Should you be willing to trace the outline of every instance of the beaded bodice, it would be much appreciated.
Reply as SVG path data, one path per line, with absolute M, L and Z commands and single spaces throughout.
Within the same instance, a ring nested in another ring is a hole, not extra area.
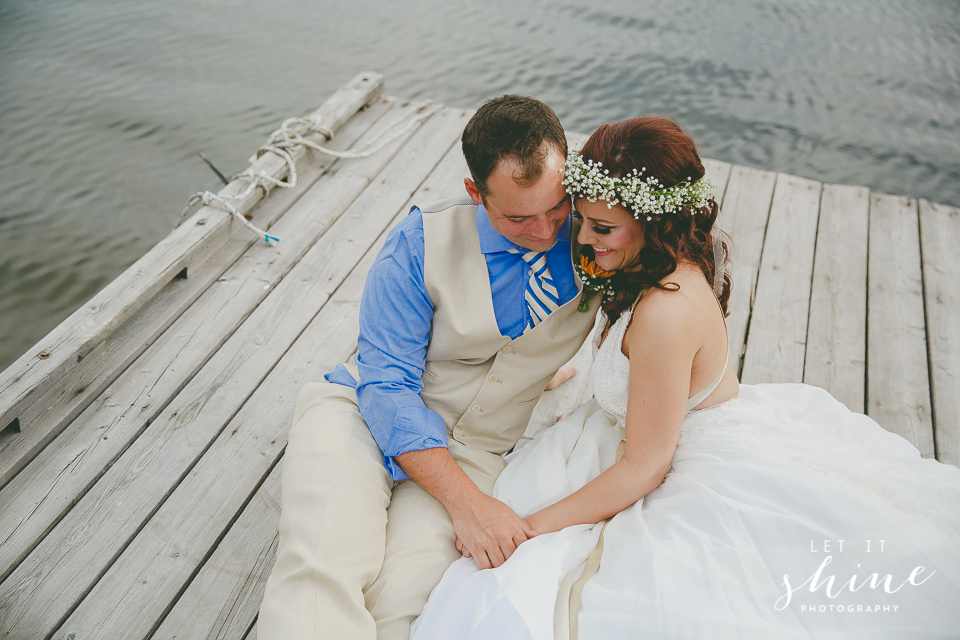
M 601 310 L 601 321 L 594 336 L 593 347 L 594 361 L 591 380 L 597 402 L 605 412 L 616 418 L 620 426 L 624 426 L 629 388 L 629 374 L 630 364 L 628 358 L 621 351 L 623 339 L 633 311 L 628 308 L 610 328 L 605 340 L 600 344 L 606 322 Z

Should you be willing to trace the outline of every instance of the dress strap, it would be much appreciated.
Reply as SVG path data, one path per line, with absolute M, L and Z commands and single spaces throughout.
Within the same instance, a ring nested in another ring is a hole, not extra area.
M 723 367 L 714 381 L 709 384 L 703 389 L 687 400 L 686 411 L 689 412 L 693 410 L 715 391 L 722 381 L 730 362 L 730 346 L 725 317 L 723 314 L 723 309 L 718 298 L 715 291 L 714 296 L 720 309 L 724 325 L 727 345 L 726 354 Z
M 693 410 L 715 391 L 720 384 L 725 374 L 729 360 L 730 355 L 729 350 L 729 341 L 728 343 L 724 366 L 714 381 L 701 391 L 688 399 L 686 405 L 686 411 L 688 412 Z

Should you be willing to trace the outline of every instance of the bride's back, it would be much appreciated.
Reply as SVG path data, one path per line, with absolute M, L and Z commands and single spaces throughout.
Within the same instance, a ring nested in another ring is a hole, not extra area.
M 649 289 L 644 292 L 636 306 L 621 347 L 622 352 L 629 358 L 629 344 L 633 331 L 649 324 L 645 319 L 656 322 L 665 316 L 680 319 L 683 337 L 695 351 L 690 371 L 689 387 L 687 397 L 691 398 L 715 382 L 722 370 L 723 375 L 718 385 L 695 409 L 704 409 L 737 396 L 739 384 L 735 367 L 731 364 L 725 320 L 715 294 L 700 269 L 690 263 L 680 263 L 674 272 L 662 279 L 661 284 L 667 286 L 669 290 Z M 645 340 L 657 340 L 656 334 L 647 329 L 637 338 Z M 672 291 L 674 283 L 680 288 Z M 662 357 L 671 357 L 666 351 Z

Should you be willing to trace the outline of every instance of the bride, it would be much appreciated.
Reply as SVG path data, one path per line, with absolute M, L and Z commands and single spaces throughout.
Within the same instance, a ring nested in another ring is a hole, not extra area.
M 719 211 L 694 143 L 674 122 L 654 116 L 603 125 L 567 161 L 565 181 L 583 222 L 577 239 L 585 247 L 581 278 L 604 294 L 603 319 L 594 343 L 594 399 L 512 455 L 493 492 L 539 532 L 496 569 L 481 570 L 467 557 L 451 565 L 414 626 L 412 638 L 788 638 L 956 638 L 960 632 L 960 469 L 920 457 L 916 449 L 865 416 L 851 412 L 822 389 L 800 384 L 740 385 L 731 364 L 724 317 L 731 283 L 724 269 L 725 246 L 713 228 Z

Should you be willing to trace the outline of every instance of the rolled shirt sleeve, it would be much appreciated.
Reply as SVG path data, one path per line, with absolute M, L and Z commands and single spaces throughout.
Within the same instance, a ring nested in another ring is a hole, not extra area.
M 406 475 L 392 457 L 411 451 L 447 446 L 446 426 L 440 415 L 426 407 L 421 399 L 422 379 L 433 316 L 433 306 L 424 282 L 424 240 L 422 214 L 416 209 L 390 232 L 367 278 L 361 302 L 357 364 L 361 378 L 356 388 L 360 411 L 384 456 L 384 463 L 394 480 L 405 479 Z
M 392 458 L 406 452 L 448 446 L 446 426 L 439 414 L 425 406 L 420 396 L 423 387 L 422 378 L 433 318 L 433 303 L 426 289 L 424 277 L 424 235 L 422 213 L 416 207 L 389 234 L 368 275 L 361 301 L 357 364 L 360 378 L 359 384 L 342 365 L 326 375 L 327 381 L 356 388 L 360 411 L 383 455 L 385 465 L 394 480 L 408 478 Z M 502 335 L 512 338 L 520 336 L 529 319 L 529 312 L 524 297 L 528 267 L 520 255 L 512 250 L 520 248 L 495 231 L 484 208 L 477 209 L 477 225 L 481 249 L 486 261 L 496 319 Z M 560 230 L 557 243 L 547 253 L 547 262 L 564 304 L 576 295 L 577 287 L 570 258 L 570 219 Z

